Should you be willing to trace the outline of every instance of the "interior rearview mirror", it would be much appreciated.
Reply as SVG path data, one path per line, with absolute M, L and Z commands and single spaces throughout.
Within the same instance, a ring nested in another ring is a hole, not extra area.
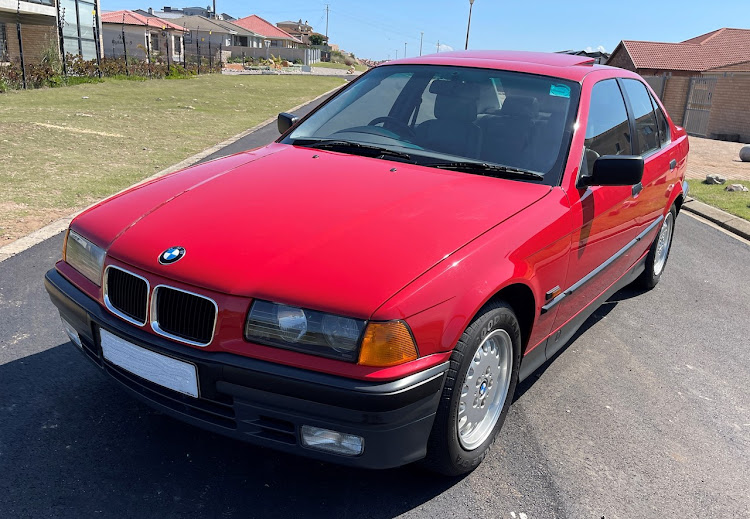
M 588 186 L 632 186 L 641 182 L 644 168 L 644 162 L 642 156 L 624 155 L 605 155 L 596 159 L 593 166 L 593 173 L 589 176 L 584 176 L 579 179 L 579 184 L 581 187 Z
M 278 130 L 280 134 L 282 134 L 289 130 L 299 119 L 296 115 L 282 112 L 278 114 L 277 123 Z

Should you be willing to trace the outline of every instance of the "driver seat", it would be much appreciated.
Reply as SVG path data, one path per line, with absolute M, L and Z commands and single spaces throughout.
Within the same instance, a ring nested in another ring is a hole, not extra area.
M 435 94 L 434 113 L 435 118 L 424 122 L 415 127 L 418 143 L 425 148 L 433 150 L 470 158 L 478 158 L 480 153 L 482 138 L 482 129 L 476 124 L 479 90 L 476 84 L 445 80 L 434 80 L 429 87 L 430 92 Z

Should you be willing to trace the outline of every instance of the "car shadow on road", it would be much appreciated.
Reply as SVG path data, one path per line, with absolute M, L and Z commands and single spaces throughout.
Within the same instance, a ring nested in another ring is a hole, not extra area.
M 336 466 L 260 448 L 195 428 L 159 413 L 130 397 L 79 354 L 69 342 L 0 366 L 0 473 L 1 517 L 59 517 L 335 517 L 393 517 L 421 505 L 460 481 L 435 476 L 414 466 L 384 471 L 369 471 Z
M 610 297 L 608 300 L 595 310 L 581 326 L 569 341 L 531 375 L 518 385 L 514 397 L 513 402 L 519 400 L 533 385 L 544 373 L 557 358 L 561 355 L 582 335 L 589 329 L 603 319 L 616 307 L 619 302 L 636 297 L 648 291 L 630 285 L 621 289 Z

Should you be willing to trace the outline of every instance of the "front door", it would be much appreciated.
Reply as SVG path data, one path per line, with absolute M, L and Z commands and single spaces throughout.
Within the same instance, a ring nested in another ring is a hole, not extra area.
M 640 194 L 635 186 L 591 186 L 568 192 L 574 224 L 568 272 L 562 292 L 566 294 L 558 303 L 559 307 L 555 320 L 554 328 L 559 328 L 568 323 L 588 305 L 617 281 L 626 269 L 636 261 L 632 250 L 622 253 L 639 233 L 642 205 Z M 581 175 L 591 174 L 593 163 L 598 157 L 606 155 L 633 155 L 632 129 L 621 88 L 616 79 L 606 79 L 593 85 L 586 129 L 584 155 L 581 167 Z M 557 349 L 559 342 L 566 339 L 557 335 L 550 339 L 548 351 Z

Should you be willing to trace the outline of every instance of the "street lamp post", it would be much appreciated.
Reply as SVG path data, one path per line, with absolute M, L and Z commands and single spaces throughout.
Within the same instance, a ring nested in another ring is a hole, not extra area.
M 470 6 L 468 22 L 467 27 L 467 33 L 466 37 L 465 50 L 468 50 L 469 35 L 471 19 L 472 9 L 474 1 L 475 0 L 469 0 Z

